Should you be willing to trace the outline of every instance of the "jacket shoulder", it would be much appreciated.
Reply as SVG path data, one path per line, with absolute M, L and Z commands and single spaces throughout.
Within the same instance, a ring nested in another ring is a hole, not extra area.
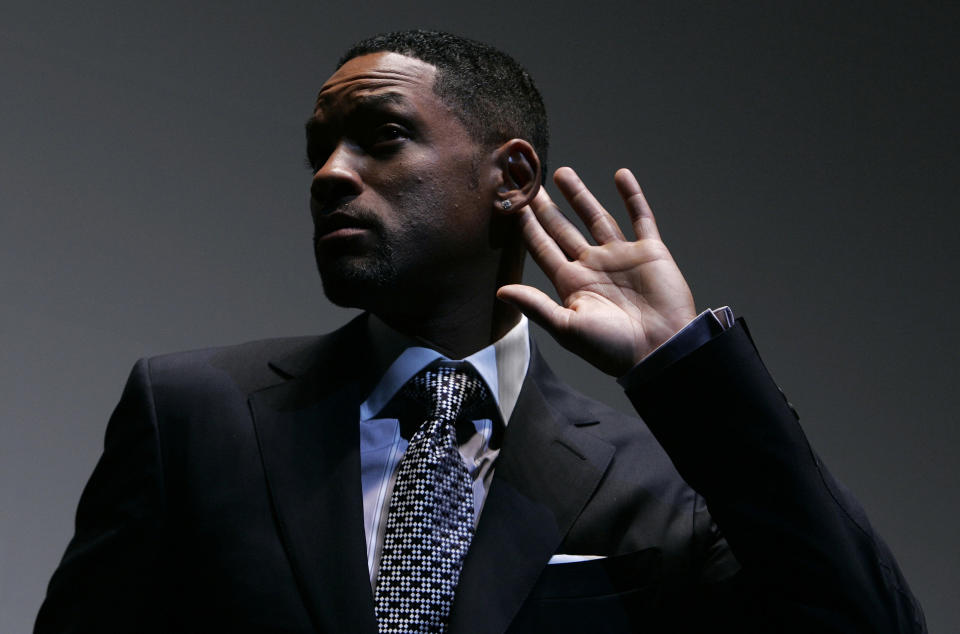
M 275 385 L 288 379 L 310 363 L 324 336 L 299 336 L 256 340 L 232 345 L 204 348 L 159 355 L 140 361 L 146 365 L 153 386 L 209 387 L 213 384 L 227 382 L 243 393 L 249 393 Z

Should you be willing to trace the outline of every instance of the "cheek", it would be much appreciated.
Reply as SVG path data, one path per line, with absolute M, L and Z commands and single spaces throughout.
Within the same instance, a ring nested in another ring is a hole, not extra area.
M 390 226 L 394 244 L 413 249 L 429 249 L 435 253 L 467 250 L 473 255 L 488 242 L 491 210 L 484 200 L 475 163 L 470 156 L 455 155 L 445 161 L 431 160 L 418 157 L 416 170 L 398 170 L 394 172 L 381 172 L 377 184 L 372 188 L 379 192 L 387 208 L 385 221 Z

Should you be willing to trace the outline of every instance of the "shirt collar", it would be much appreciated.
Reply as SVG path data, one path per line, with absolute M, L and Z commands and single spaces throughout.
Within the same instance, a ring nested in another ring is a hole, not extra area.
M 374 418 L 389 403 L 404 384 L 426 366 L 438 359 L 451 360 L 436 350 L 424 347 L 415 340 L 393 329 L 375 316 L 371 314 L 368 321 L 369 335 L 378 358 L 374 360 L 381 367 L 387 366 L 380 379 L 360 408 L 360 420 L 365 421 Z M 516 404 L 529 363 L 530 356 L 528 319 L 522 315 L 520 321 L 499 340 L 463 359 L 471 364 L 486 384 L 496 403 L 504 422 L 508 421 Z

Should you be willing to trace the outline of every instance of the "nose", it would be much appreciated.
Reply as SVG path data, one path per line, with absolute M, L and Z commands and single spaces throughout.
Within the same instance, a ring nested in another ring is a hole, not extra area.
M 358 163 L 361 159 L 346 142 L 341 141 L 328 156 L 323 164 L 314 174 L 310 189 L 311 197 L 311 206 L 315 213 L 322 213 L 329 212 L 359 195 L 363 189 L 363 182 L 360 176 Z

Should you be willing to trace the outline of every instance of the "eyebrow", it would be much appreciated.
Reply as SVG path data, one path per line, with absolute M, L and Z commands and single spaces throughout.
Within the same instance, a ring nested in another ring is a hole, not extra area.
M 405 96 L 399 93 L 393 92 L 387 92 L 368 95 L 361 95 L 355 98 L 349 113 L 347 115 L 348 117 L 358 111 L 382 109 L 386 107 L 395 106 L 408 107 L 410 103 L 409 99 Z M 315 116 L 310 116 L 305 123 L 305 127 L 308 133 L 324 126 Z M 322 98 L 318 96 L 318 102 L 320 102 L 322 108 Z
M 361 95 L 356 98 L 356 104 L 361 107 L 374 107 L 394 105 L 404 106 L 409 104 L 409 100 L 402 94 L 394 92 L 381 93 L 369 95 Z

